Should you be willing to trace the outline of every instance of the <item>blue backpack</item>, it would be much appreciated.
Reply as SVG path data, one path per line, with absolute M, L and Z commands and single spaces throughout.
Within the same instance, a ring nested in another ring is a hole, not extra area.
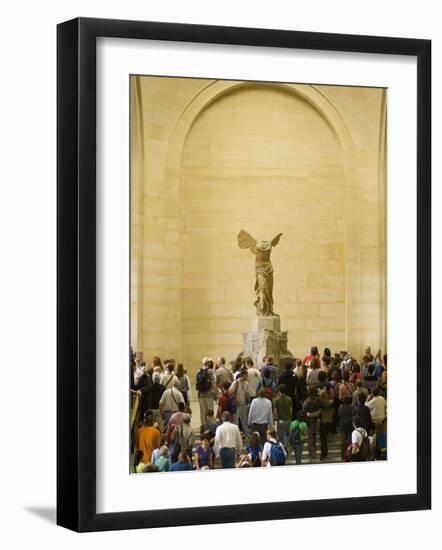
M 281 443 L 277 442 L 271 442 L 270 461 L 271 466 L 276 466 L 285 465 L 286 459 L 283 447 L 282 447 Z

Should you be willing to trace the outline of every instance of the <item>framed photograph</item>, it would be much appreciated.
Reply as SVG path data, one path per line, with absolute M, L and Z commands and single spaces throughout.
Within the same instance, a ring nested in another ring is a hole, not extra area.
M 81 18 L 58 25 L 58 289 L 57 524 L 79 532 L 429 509 L 431 505 L 431 321 L 430 298 L 431 286 L 431 41 L 415 39 Z

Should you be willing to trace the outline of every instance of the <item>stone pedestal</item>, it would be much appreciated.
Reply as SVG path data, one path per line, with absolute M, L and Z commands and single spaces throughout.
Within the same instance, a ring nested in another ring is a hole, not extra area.
M 259 317 L 252 320 L 252 330 L 248 332 L 243 332 L 243 348 L 242 357 L 251 357 L 255 365 L 259 367 L 263 364 L 264 357 L 273 356 L 275 365 L 283 366 L 286 359 L 294 359 L 291 353 L 287 348 L 287 331 L 280 332 L 280 316 L 272 316 L 270 317 Z

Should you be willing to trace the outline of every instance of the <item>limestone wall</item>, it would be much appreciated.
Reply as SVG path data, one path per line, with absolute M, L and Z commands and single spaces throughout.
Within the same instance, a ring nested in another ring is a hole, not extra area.
M 282 329 L 289 331 L 289 348 L 296 355 L 303 355 L 312 344 L 347 350 L 358 355 L 365 345 L 385 347 L 385 175 L 384 171 L 385 91 L 376 89 L 250 84 L 207 80 L 136 77 L 132 78 L 132 257 L 131 266 L 132 318 L 132 347 L 144 350 L 147 356 L 176 357 L 193 373 L 204 355 L 234 357 L 241 349 L 241 332 L 249 330 L 253 311 L 254 258 L 249 251 L 239 249 L 235 238 L 242 228 L 257 238 L 270 239 L 282 230 L 283 236 L 271 255 L 275 271 L 275 311 L 281 315 Z

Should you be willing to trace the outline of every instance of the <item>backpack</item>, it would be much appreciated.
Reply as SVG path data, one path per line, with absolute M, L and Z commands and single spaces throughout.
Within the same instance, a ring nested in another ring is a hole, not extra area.
M 286 459 L 283 447 L 282 447 L 281 443 L 277 442 L 270 442 L 271 443 L 270 458 L 270 465 L 272 466 L 276 466 L 285 465 Z
M 211 387 L 211 382 L 209 372 L 210 371 L 206 368 L 201 368 L 198 372 L 197 374 L 196 385 L 197 390 L 201 392 L 205 392 L 210 391 Z
M 230 394 L 226 392 L 224 392 L 221 397 L 221 406 L 222 412 L 227 411 L 231 414 L 235 414 L 236 412 L 236 398 L 234 394 Z
M 270 400 L 273 400 L 273 387 L 272 389 L 273 384 L 274 383 L 270 382 L 270 385 L 266 385 L 265 381 L 263 379 L 263 386 L 265 397 Z
M 296 426 L 290 433 L 289 440 L 290 443 L 293 447 L 297 445 L 301 444 L 302 440 L 301 439 L 302 434 L 301 430 L 300 425 L 298 422 Z
M 361 431 L 360 433 L 363 439 L 361 444 L 359 448 L 359 452 L 360 456 L 363 460 L 368 461 L 373 459 L 373 449 L 370 442 L 368 435 L 363 435 Z

